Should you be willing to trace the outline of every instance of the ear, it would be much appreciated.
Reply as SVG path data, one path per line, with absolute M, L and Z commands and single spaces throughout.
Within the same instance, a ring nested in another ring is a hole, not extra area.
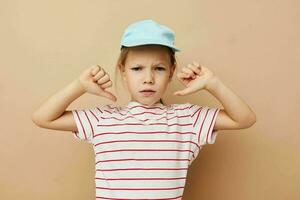
M 127 78 L 125 71 L 125 66 L 124 65 L 120 65 L 119 68 L 120 73 L 122 80 L 123 85 L 124 83 L 123 87 L 124 85 L 125 89 L 127 89 L 128 92 Z
M 117 67 L 119 67 L 119 69 L 121 76 L 124 80 L 126 80 L 125 67 L 125 66 L 121 64 Z
M 169 82 L 173 81 L 172 80 L 172 79 L 175 69 L 175 65 L 173 65 L 173 67 L 172 65 L 170 69 Z

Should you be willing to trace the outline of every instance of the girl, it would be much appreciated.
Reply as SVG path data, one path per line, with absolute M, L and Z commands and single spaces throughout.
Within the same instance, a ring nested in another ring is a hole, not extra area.
M 121 43 L 121 53 L 116 66 L 132 99 L 126 106 L 104 105 L 87 109 L 75 110 L 66 110 L 70 103 L 86 92 L 102 96 L 116 102 L 117 98 L 107 90 L 112 84 L 110 77 L 101 66 L 96 65 L 88 68 L 75 80 L 44 103 L 32 116 L 33 121 L 40 127 L 57 130 L 72 131 L 77 139 L 83 140 L 92 144 L 95 152 L 95 169 L 96 199 L 182 199 L 188 168 L 205 144 L 214 144 L 217 134 L 217 130 L 223 130 L 248 128 L 255 123 L 256 119 L 255 115 L 243 101 L 221 82 L 219 78 L 210 70 L 196 62 L 182 68 L 177 77 L 185 87 L 183 90 L 175 92 L 174 95 L 186 95 L 205 89 L 215 96 L 223 105 L 224 109 L 197 105 L 189 103 L 165 105 L 161 98 L 165 92 L 176 68 L 175 53 L 180 50 L 174 46 L 174 34 L 172 30 L 152 20 L 142 20 L 129 25 L 123 35 Z

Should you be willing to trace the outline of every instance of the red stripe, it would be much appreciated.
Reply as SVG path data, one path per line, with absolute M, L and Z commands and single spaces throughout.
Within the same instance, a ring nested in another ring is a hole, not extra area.
M 144 132 L 128 131 L 124 131 L 122 132 L 103 132 L 96 134 L 95 133 L 95 137 L 103 135 L 116 134 L 114 135 L 127 134 L 135 134 L 139 135 L 146 134 L 177 134 L 184 135 L 186 134 L 197 135 L 193 132 L 178 132 L 174 131 L 176 132 L 160 131 Z
M 199 117 L 202 110 L 202 108 L 200 108 L 191 116 L 192 118 L 194 114 L 198 112 L 197 118 L 196 119 L 193 125 L 194 128 L 197 122 Z M 199 113 L 198 111 L 199 109 Z
M 137 106 L 128 107 L 126 107 L 130 109 L 139 108 L 144 108 L 148 110 L 158 109 L 163 110 L 164 110 L 164 108 L 158 107 L 157 106 L 153 107 L 147 107 L 140 105 L 135 105 Z
M 188 108 L 190 109 L 195 106 L 195 104 L 191 104 Z
M 197 142 L 198 142 L 199 145 L 200 143 L 200 137 L 202 133 L 202 131 L 203 125 L 207 116 L 208 110 L 207 110 L 204 118 L 202 122 L 200 127 L 200 131 L 197 133 L 199 133 Z
M 192 117 L 200 110 L 201 112 L 202 108 L 203 107 L 198 108 L 191 116 Z
M 111 198 L 100 196 L 96 196 L 97 200 L 99 198 L 111 200 L 175 200 L 179 198 L 181 198 L 178 200 L 182 200 L 181 199 L 182 196 L 180 196 L 172 198 L 162 198 L 148 199 L 150 198 L 144 199 L 135 199 L 129 198 L 131 199 L 121 198 L 123 199 L 117 198 Z
M 117 159 L 105 160 L 101 160 L 97 162 L 96 163 L 96 164 L 105 162 L 109 162 L 124 161 L 131 161 L 129 160 L 138 161 L 191 161 L 188 159 L 169 159 L 165 158 L 161 159 L 141 159 L 133 158 L 130 158 L 126 159 Z
M 113 113 L 109 110 L 104 109 L 101 111 L 105 112 L 104 111 L 110 114 L 111 114 Z
M 127 180 L 125 181 L 130 180 L 144 180 L 142 181 L 149 180 L 176 180 L 181 179 L 185 180 L 186 178 L 186 177 L 170 178 L 164 178 L 166 177 L 160 178 L 100 178 L 96 177 L 95 180 L 99 180 L 114 181 L 120 181 L 125 180 L 123 181 Z
M 119 111 L 118 107 L 116 106 L 117 107 L 113 107 L 109 104 L 106 106 L 112 110 L 116 110 Z
M 215 110 L 213 117 L 210 123 L 210 125 L 208 131 L 206 141 L 207 144 L 208 142 L 208 138 L 210 131 L 212 127 L 212 124 L 214 120 L 217 110 Z
M 77 111 L 76 109 L 75 111 L 77 115 L 78 120 L 79 119 L 82 129 L 84 133 L 85 139 L 87 139 L 85 130 L 81 120 Z
M 185 110 L 189 109 L 195 105 L 190 105 L 192 106 L 188 106 L 183 108 L 176 108 L 173 110 Z
M 96 152 L 96 154 L 109 153 L 123 151 L 146 151 L 144 152 L 149 151 L 157 151 L 162 152 L 167 151 L 165 152 L 172 151 L 184 152 L 188 152 L 192 153 L 194 152 L 190 150 L 186 150 L 170 149 L 159 149 L 161 150 L 155 149 L 119 149 L 115 150 L 103 151 Z
M 109 117 L 105 117 L 101 116 L 99 117 L 104 120 L 109 120 L 114 119 L 120 121 L 121 121 L 131 118 L 136 119 L 132 116 L 127 116 L 124 118 Z M 176 116 L 169 118 L 165 117 L 167 116 L 160 118 L 156 119 L 158 120 L 165 119 L 167 120 L 170 120 L 174 118 L 182 118 L 191 117 L 188 115 L 183 115 L 181 116 Z M 140 120 L 143 121 L 145 121 L 143 122 L 150 120 L 148 119 L 144 120 Z
M 93 110 L 89 110 L 90 112 L 94 117 L 97 121 L 98 123 L 99 121 L 99 120 L 96 115 L 91 111 Z
M 117 171 L 132 170 L 172 170 L 170 171 L 175 170 L 188 170 L 188 168 L 118 168 L 114 169 L 96 169 L 96 171 Z
M 192 141 L 188 141 L 174 140 L 116 140 L 114 141 L 110 141 L 102 142 L 95 144 L 95 147 L 102 144 L 112 143 L 123 142 L 145 142 L 149 143 L 153 142 L 157 143 L 155 142 L 168 142 L 183 143 L 192 143 L 198 146 L 198 147 L 200 146 L 196 143 Z
M 102 113 L 103 114 L 102 110 L 100 108 L 96 107 L 98 111 Z
M 96 126 L 100 126 L 104 127 L 103 126 L 107 127 L 112 126 L 120 126 L 131 125 L 138 126 L 136 125 L 145 126 L 144 124 L 136 123 L 125 123 L 123 124 L 105 124 L 105 125 L 103 124 L 99 125 L 99 124 Z M 176 123 L 172 124 L 162 123 L 152 123 L 148 125 L 160 125 L 175 126 L 173 125 L 182 126 L 187 126 L 191 125 L 191 123 L 185 124 L 180 124 Z
M 112 188 L 100 187 L 96 187 L 97 189 L 112 190 L 136 190 L 134 191 L 139 190 L 171 190 L 184 189 L 184 185 L 183 187 L 181 186 L 182 187 L 167 188 Z
M 146 113 L 148 114 L 157 115 L 161 115 L 165 113 L 158 113 L 150 112 L 144 111 L 146 112 L 135 113 L 131 113 L 136 116 L 143 115 Z
M 84 110 L 85 115 L 88 120 L 90 127 L 92 131 L 92 135 L 94 138 L 94 132 L 93 127 L 89 118 L 86 112 Z M 86 137 L 86 139 L 87 139 L 87 138 Z

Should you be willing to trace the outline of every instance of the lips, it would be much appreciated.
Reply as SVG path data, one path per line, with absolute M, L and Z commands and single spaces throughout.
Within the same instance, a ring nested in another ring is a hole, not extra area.
M 146 89 L 141 91 L 140 91 L 143 95 L 143 96 L 147 97 L 151 96 L 155 94 L 155 91 L 151 89 Z
M 139 92 L 155 92 L 155 91 L 150 89 L 146 89 L 141 91 Z

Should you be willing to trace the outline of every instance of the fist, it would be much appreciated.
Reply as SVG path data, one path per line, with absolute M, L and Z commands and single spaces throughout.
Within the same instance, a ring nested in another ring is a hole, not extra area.
M 196 92 L 202 89 L 207 89 L 207 85 L 208 83 L 214 76 L 213 72 L 211 71 L 207 68 L 194 61 L 193 64 L 188 64 L 188 66 L 187 67 L 183 67 L 180 72 L 177 73 L 177 77 L 181 83 L 185 86 L 185 89 L 178 91 L 175 92 L 174 95 L 185 95 Z
M 86 92 L 105 97 L 113 101 L 116 101 L 117 99 L 113 94 L 108 91 L 106 91 L 106 89 L 112 86 L 112 82 L 110 79 L 109 73 L 108 75 L 103 68 L 98 65 L 96 65 L 90 67 L 83 71 L 81 75 L 79 76 L 79 80 Z

